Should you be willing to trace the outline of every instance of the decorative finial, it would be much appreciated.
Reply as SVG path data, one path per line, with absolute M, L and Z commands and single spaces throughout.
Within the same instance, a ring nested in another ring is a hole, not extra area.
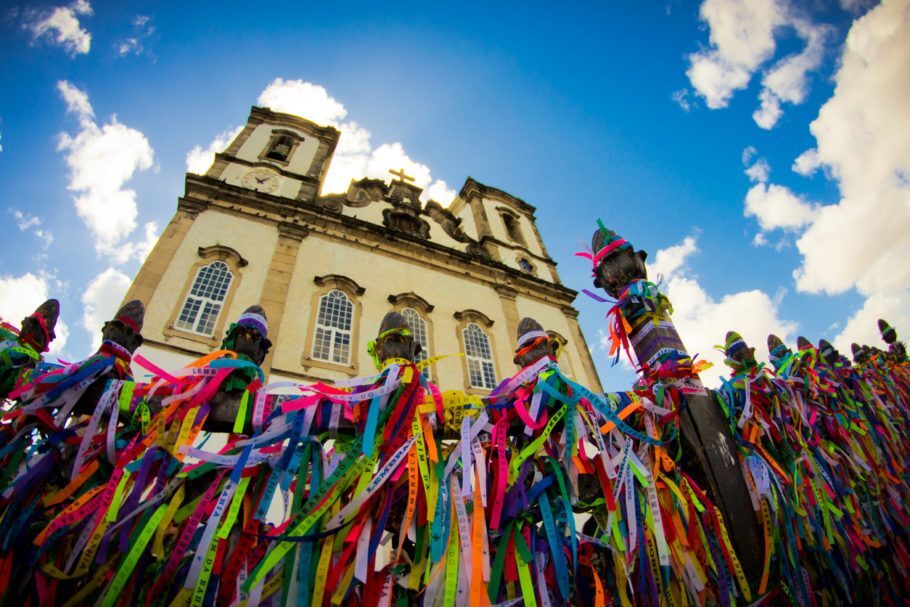
M 368 351 L 373 357 L 377 367 L 381 366 L 384 361 L 392 359 L 402 359 L 414 363 L 418 354 L 423 350 L 420 343 L 415 340 L 405 317 L 399 312 L 391 311 L 384 316 L 376 339 L 368 344 Z
M 105 322 L 102 328 L 102 340 L 115 343 L 124 348 L 131 354 L 144 342 L 141 333 L 144 320 L 145 309 L 143 303 L 138 300 L 131 300 L 122 306 L 111 321 Z
M 259 305 L 251 305 L 238 318 L 237 322 L 231 325 L 222 343 L 222 348 L 230 350 L 247 357 L 258 365 L 262 364 L 272 344 L 268 337 L 268 324 L 265 310 Z
M 541 324 L 533 318 L 525 317 L 519 323 L 517 330 L 517 344 L 513 361 L 517 366 L 524 367 L 535 362 L 544 356 L 556 354 L 552 350 L 549 336 L 544 330 Z

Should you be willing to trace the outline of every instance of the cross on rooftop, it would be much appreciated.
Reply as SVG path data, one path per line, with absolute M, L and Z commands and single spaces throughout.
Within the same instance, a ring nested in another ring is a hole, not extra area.
M 410 181 L 414 182 L 414 177 L 407 175 L 404 168 L 397 170 L 389 170 L 389 174 L 390 173 L 398 177 L 397 181 L 401 182 Z

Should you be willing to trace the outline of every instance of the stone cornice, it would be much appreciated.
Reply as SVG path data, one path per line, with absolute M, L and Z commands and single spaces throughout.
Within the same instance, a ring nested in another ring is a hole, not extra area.
M 248 265 L 248 261 L 240 255 L 240 253 L 230 247 L 223 245 L 217 244 L 206 247 L 198 247 L 197 252 L 199 256 L 203 258 L 215 256 L 221 256 L 233 259 L 234 262 L 240 267 L 244 267 Z
M 517 299 L 518 291 L 510 286 L 504 285 L 498 285 L 493 288 L 500 296 L 504 298 L 513 300 Z
M 522 295 L 541 300 L 569 304 L 576 298 L 577 292 L 562 285 L 528 274 L 499 262 L 479 259 L 465 252 L 429 241 L 407 238 L 380 225 L 340 214 L 330 213 L 312 203 L 266 194 L 227 184 L 211 177 L 187 174 L 187 196 L 181 199 L 185 207 L 201 207 L 246 217 L 251 220 L 274 224 L 289 222 L 306 225 L 310 234 L 320 234 L 329 238 L 342 240 L 348 244 L 370 249 L 380 246 L 385 253 L 411 260 L 416 246 L 440 261 L 434 267 L 462 275 L 466 269 L 477 278 L 493 286 L 508 283 Z M 370 241 L 362 244 L 358 239 Z
M 560 308 L 563 313 L 572 318 L 577 318 L 579 314 L 578 310 L 577 310 L 571 306 L 561 306 Z
M 489 196 L 505 200 L 513 204 L 520 209 L 533 217 L 536 211 L 536 207 L 513 195 L 500 189 L 480 183 L 471 177 L 468 177 L 458 196 L 466 201 L 469 200 L 471 194 L 474 192 L 481 196 Z
M 329 274 L 331 275 L 320 276 L 316 276 L 313 281 L 318 286 L 324 286 L 328 284 L 336 284 L 340 283 L 349 288 L 352 292 L 358 296 L 362 296 L 365 292 L 365 288 L 361 286 L 352 279 L 343 275 Z
M 515 251 L 519 251 L 527 255 L 528 257 L 544 263 L 556 266 L 557 262 L 548 257 L 539 255 L 533 252 L 525 245 L 513 244 L 502 241 L 491 235 L 486 235 L 481 238 L 480 243 L 482 245 L 489 243 Z
M 426 301 L 426 300 L 413 292 L 409 292 L 405 293 L 388 295 L 388 301 L 394 305 L 403 304 L 415 303 L 427 313 L 432 312 L 435 306 Z
M 493 327 L 494 321 L 481 312 L 473 309 L 468 309 L 461 311 L 457 311 L 452 315 L 456 320 L 468 322 L 473 321 L 480 321 L 488 327 Z
M 180 197 L 178 200 L 178 210 L 186 213 L 194 217 L 207 208 L 207 204 L 205 202 L 192 198 Z
M 309 228 L 306 226 L 288 222 L 281 222 L 277 224 L 279 235 L 301 241 L 310 234 Z
M 250 116 L 248 122 L 258 124 L 265 122 L 272 124 L 290 127 L 305 131 L 325 142 L 331 144 L 333 149 L 339 138 L 340 132 L 332 126 L 323 126 L 301 117 L 290 114 L 275 112 L 269 108 L 252 106 Z
M 320 179 L 306 175 L 286 170 L 280 166 L 272 162 L 264 161 L 251 161 L 241 158 L 223 153 L 216 153 L 215 158 L 216 162 L 220 160 L 226 163 L 242 165 L 252 168 L 264 168 L 275 172 L 284 177 L 318 185 Z M 187 174 L 188 179 L 190 175 L 197 176 L 193 174 Z M 223 182 L 219 182 L 225 185 L 230 185 Z M 240 187 L 238 186 L 228 186 L 231 187 Z

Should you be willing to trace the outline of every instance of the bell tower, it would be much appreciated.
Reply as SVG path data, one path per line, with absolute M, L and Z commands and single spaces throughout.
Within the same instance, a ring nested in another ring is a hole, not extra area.
M 216 154 L 215 161 L 204 176 L 229 184 L 272 195 L 311 203 L 315 201 L 321 183 L 325 176 L 340 133 L 333 127 L 323 127 L 300 117 L 274 112 L 266 108 L 254 107 L 244 128 L 224 152 Z

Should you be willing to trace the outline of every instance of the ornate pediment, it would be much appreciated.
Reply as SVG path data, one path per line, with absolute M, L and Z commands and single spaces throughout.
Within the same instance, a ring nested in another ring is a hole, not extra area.
M 387 209 L 383 210 L 383 224 L 389 229 L 424 239 L 429 239 L 430 225 L 420 217 L 420 211 L 407 204 L 400 204 Z
M 352 181 L 345 195 L 345 204 L 350 207 L 359 208 L 382 200 L 386 197 L 388 186 L 381 179 L 363 178 L 363 179 Z
M 391 172 L 401 178 L 388 183 L 382 179 L 366 178 L 352 180 L 345 194 L 324 196 L 319 199 L 319 205 L 331 212 L 340 213 L 343 207 L 363 208 L 378 202 L 382 207 L 382 225 L 391 231 L 421 239 L 430 240 L 430 220 L 436 222 L 448 236 L 455 241 L 466 245 L 466 252 L 476 258 L 490 260 L 489 252 L 476 240 L 464 231 L 461 218 L 455 216 L 450 210 L 432 199 L 422 206 L 420 199 L 423 189 L 407 181 L 413 178 L 404 175 L 403 171 Z
M 425 212 L 435 221 L 439 224 L 448 235 L 458 242 L 469 243 L 474 241 L 463 231 L 462 224 L 462 219 L 457 217 L 447 209 L 443 207 L 438 202 L 431 200 L 424 207 Z

